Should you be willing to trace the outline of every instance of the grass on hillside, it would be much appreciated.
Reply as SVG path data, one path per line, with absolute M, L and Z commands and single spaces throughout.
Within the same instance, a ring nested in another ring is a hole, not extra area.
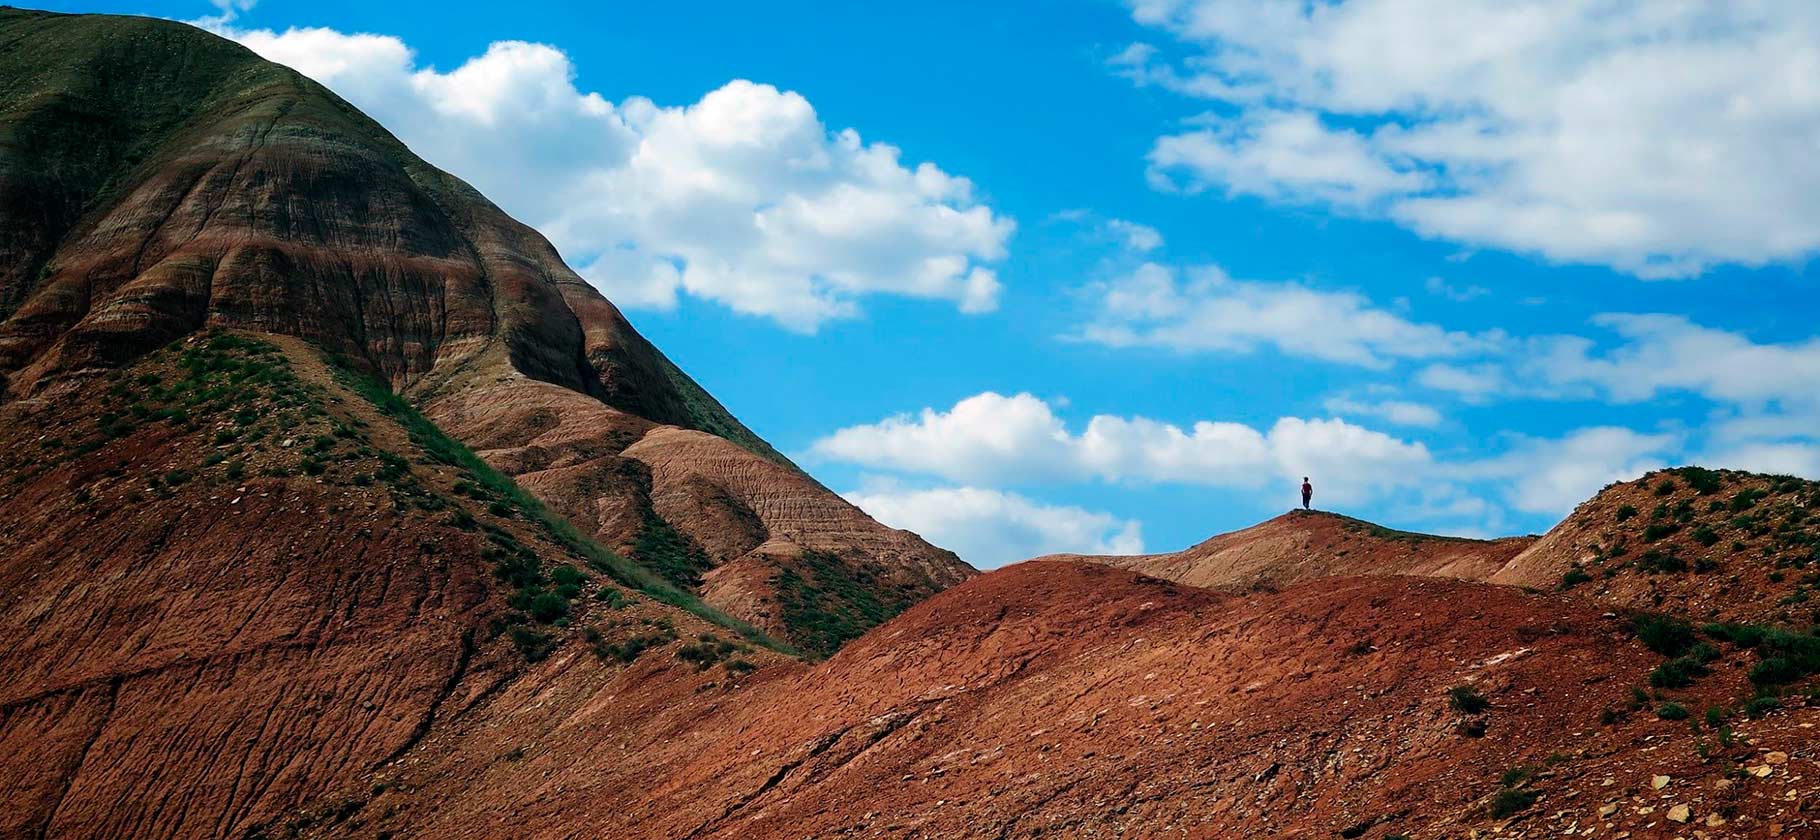
M 520 515 L 538 525 L 560 545 L 618 583 L 668 605 L 682 609 L 732 631 L 753 642 L 792 655 L 794 650 L 750 625 L 708 606 L 693 594 L 681 590 L 656 573 L 601 546 L 570 523 L 445 433 L 396 393 L 358 370 L 344 357 L 326 356 L 339 381 L 403 427 L 412 440 L 432 460 L 462 471 L 471 487 L 478 488 L 494 499 L 488 511 L 498 516 Z
M 796 634 L 807 652 L 822 657 L 830 655 L 847 642 L 900 613 L 917 599 L 882 587 L 877 577 L 864 569 L 852 570 L 838 556 L 806 550 L 800 561 L 802 571 L 787 566 L 773 580 L 784 621 Z

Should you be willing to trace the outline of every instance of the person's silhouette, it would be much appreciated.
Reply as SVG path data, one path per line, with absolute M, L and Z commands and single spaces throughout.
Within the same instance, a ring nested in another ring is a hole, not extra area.
M 1302 505 L 1305 510 L 1310 509 L 1313 489 L 1308 477 L 1304 476 L 1301 488 Z

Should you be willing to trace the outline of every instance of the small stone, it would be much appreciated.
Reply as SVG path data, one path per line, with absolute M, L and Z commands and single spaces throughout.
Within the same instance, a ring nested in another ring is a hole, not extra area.
M 1671 808 L 1667 814 L 1667 819 L 1679 823 L 1685 823 L 1691 818 L 1691 809 L 1685 803 Z
M 1660 790 L 1668 786 L 1671 780 L 1669 776 L 1663 775 L 1654 775 L 1651 780 L 1651 787 L 1655 790 Z
M 1727 821 L 1723 816 L 1716 812 L 1708 815 L 1704 822 L 1707 827 L 1719 827 L 1725 825 Z
M 1770 765 L 1779 765 L 1784 764 L 1788 761 L 1788 757 L 1787 753 L 1779 751 L 1772 751 L 1764 754 L 1764 761 Z
M 1620 806 L 1616 803 L 1609 803 L 1600 808 L 1599 815 L 1602 818 L 1608 818 L 1615 814 Z
M 1746 768 L 1746 772 L 1750 775 L 1757 778 L 1763 778 L 1768 776 L 1773 772 L 1773 768 L 1766 764 L 1752 767 Z

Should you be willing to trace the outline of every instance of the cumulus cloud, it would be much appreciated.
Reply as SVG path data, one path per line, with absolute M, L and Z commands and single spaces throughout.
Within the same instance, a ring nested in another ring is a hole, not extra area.
M 1095 305 L 1093 318 L 1074 337 L 1114 347 L 1160 347 L 1180 351 L 1252 352 L 1267 345 L 1284 354 L 1377 369 L 1387 368 L 1394 359 L 1419 359 L 1455 356 L 1485 347 L 1491 339 L 1413 321 L 1376 306 L 1363 296 L 1352 292 L 1325 291 L 1294 283 L 1236 281 L 1215 265 L 1183 270 L 1147 261 L 1127 273 L 1088 288 Z
M 1069 430 L 1047 402 L 1027 393 L 1007 396 L 988 391 L 962 400 L 945 412 L 926 407 L 920 413 L 842 429 L 812 444 L 813 455 L 875 468 L 943 477 L 955 481 L 986 486 L 1089 480 L 1255 488 L 1318 473 L 1333 488 L 1323 496 L 1336 501 L 1356 501 L 1420 479 L 1432 461 L 1426 447 L 1336 419 L 1281 418 L 1265 430 L 1234 422 L 1199 421 L 1186 428 L 1146 417 L 1095 416 L 1078 432 Z
M 796 331 L 811 332 L 829 320 L 856 316 L 863 296 L 882 294 L 948 301 L 967 314 L 995 310 L 1001 287 L 993 264 L 1003 259 L 1015 224 L 977 199 L 972 183 L 926 162 L 911 164 L 890 144 L 866 141 L 853 129 L 829 130 L 804 96 L 737 79 L 684 106 L 663 106 L 636 95 L 618 102 L 576 87 L 573 62 L 555 46 L 502 41 L 450 71 L 420 65 L 410 47 L 396 37 L 320 29 L 236 30 L 223 21 L 216 30 L 327 85 L 384 124 L 425 159 L 469 181 L 508 211 L 547 234 L 572 265 L 611 298 L 630 306 L 672 307 L 681 293 L 719 302 L 741 313 L 771 318 Z
M 845 498 L 884 524 L 916 532 L 933 543 L 949 548 L 978 568 L 992 568 L 1041 555 L 1057 553 L 1135 554 L 1144 552 L 1141 523 L 1074 506 L 1042 504 L 1015 493 L 971 487 L 907 489 L 886 481 L 875 486 L 845 494 Z
M 1803 257 L 1820 249 L 1820 171 L 1809 163 L 1820 129 L 1820 5 L 1798 0 L 1733 3 L 1660 3 L 1647 0 L 1554 0 L 1522 4 L 1483 0 L 1355 0 L 1286 4 L 1275 0 L 1131 0 L 1133 19 L 1169 37 L 1169 51 L 1138 43 L 1112 58 L 1112 69 L 1134 81 L 1221 103 L 1199 123 L 1157 139 L 1150 156 L 1152 180 L 1170 188 L 1256 195 L 1274 201 L 1320 204 L 1390 219 L 1426 236 L 1538 254 L 1553 261 L 1601 264 L 1646 277 L 1688 276 L 1722 263 L 1749 265 Z
M 1682 440 L 1673 434 L 1647 434 L 1620 427 L 1592 427 L 1575 431 L 1555 440 L 1520 437 L 1507 453 L 1488 459 L 1449 466 L 1441 472 L 1457 479 L 1499 481 L 1506 499 L 1516 509 L 1532 513 L 1562 515 L 1609 483 L 1633 479 L 1647 472 L 1671 465 L 1669 459 L 1679 452 Z
M 1230 195 L 1249 194 L 1277 200 L 1316 200 L 1336 205 L 1364 207 L 1388 197 L 1421 192 L 1429 182 L 1423 173 L 1396 170 L 1375 152 L 1367 138 L 1353 131 L 1328 129 L 1313 113 L 1265 112 L 1248 114 L 1237 120 L 1219 120 L 1211 127 L 1159 138 L 1149 155 L 1151 181 L 1158 187 L 1192 193 L 1218 187 Z
M 1372 417 L 1400 426 L 1431 428 L 1441 425 L 1443 417 L 1437 409 L 1429 405 L 1403 400 L 1365 400 L 1346 397 L 1335 397 L 1324 401 L 1324 409 L 1338 416 Z
M 1820 479 L 1820 443 L 1809 441 L 1759 441 L 1718 448 L 1701 458 L 1701 462 L 1731 468 L 1771 474 L 1802 476 L 1811 479 Z
M 1762 413 L 1765 408 L 1820 412 L 1820 337 L 1782 343 L 1756 341 L 1741 333 L 1703 326 L 1681 315 L 1609 313 L 1593 317 L 1592 323 L 1613 337 L 1603 345 L 1586 335 L 1545 335 L 1506 343 L 1499 356 L 1467 363 L 1434 362 L 1417 373 L 1416 382 L 1431 389 L 1452 392 L 1475 402 L 1495 398 L 1602 399 L 1618 403 L 1637 403 L 1672 393 L 1690 393 L 1705 399 Z
M 1294 484 L 1304 475 L 1314 476 L 1320 502 L 1341 505 L 1387 500 L 1422 521 L 1454 521 L 1454 530 L 1504 521 L 1498 503 L 1529 514 L 1563 515 L 1607 484 L 1686 460 L 1688 442 L 1683 434 L 1603 426 L 1575 429 L 1555 438 L 1508 435 L 1493 455 L 1438 458 L 1424 445 L 1338 419 L 1281 418 L 1263 430 L 1239 423 L 1202 420 L 1186 427 L 1142 417 L 1093 416 L 1080 431 L 1070 430 L 1045 401 L 1028 394 L 1008 396 L 987 392 L 962 400 L 946 412 L 933 409 L 840 430 L 814 443 L 813 455 L 902 474 L 936 476 L 977 488 L 1095 481 L 1183 485 L 1248 490 Z M 1714 461 L 1725 466 L 1776 465 L 1779 472 L 1800 472 L 1819 448 L 1793 443 L 1771 448 L 1747 441 L 1734 448 L 1741 462 Z

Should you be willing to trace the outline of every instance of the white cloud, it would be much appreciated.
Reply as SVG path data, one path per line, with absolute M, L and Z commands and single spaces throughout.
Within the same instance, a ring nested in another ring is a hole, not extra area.
M 1701 459 L 1701 463 L 1762 473 L 1793 475 L 1820 480 L 1820 443 L 1784 441 L 1780 442 L 1753 442 L 1718 449 Z
M 1809 163 L 1820 138 L 1820 5 L 1801 0 L 1724 3 L 1585 0 L 1510 3 L 1499 0 L 1348 0 L 1310 4 L 1264 0 L 1132 0 L 1132 17 L 1173 37 L 1176 60 L 1152 45 L 1133 45 L 1112 60 L 1115 71 L 1135 81 L 1225 103 L 1208 125 L 1160 137 L 1151 154 L 1154 173 L 1163 183 L 1322 204 L 1384 216 L 1427 236 L 1542 255 L 1556 261 L 1602 264 L 1647 277 L 1692 275 L 1720 262 L 1753 265 L 1807 256 L 1820 248 L 1820 170 Z
M 1141 523 L 1074 506 L 1041 504 L 1014 493 L 971 487 L 904 489 L 887 484 L 845 494 L 845 498 L 888 526 L 912 530 L 935 544 L 949 548 L 978 568 L 993 568 L 1044 554 L 1061 553 L 1109 554 L 1135 554 L 1144 552 Z
M 1388 367 L 1393 359 L 1418 359 L 1454 356 L 1484 347 L 1493 338 L 1473 336 L 1410 320 L 1375 305 L 1357 293 L 1323 291 L 1297 284 L 1235 281 L 1214 265 L 1180 270 L 1148 261 L 1127 274 L 1089 288 L 1097 305 L 1093 318 L 1075 337 L 1114 347 L 1161 347 L 1181 351 L 1252 352 L 1267 345 L 1284 354 L 1379 369 Z
M 1324 401 L 1324 407 L 1333 414 L 1377 418 L 1396 425 L 1413 427 L 1432 428 L 1440 425 L 1444 418 L 1438 410 L 1429 405 L 1403 400 L 1362 400 L 1345 397 L 1335 397 Z
M 1316 474 L 1323 478 L 1323 498 L 1352 502 L 1419 480 L 1431 461 L 1426 447 L 1335 419 L 1281 418 L 1265 431 L 1234 422 L 1198 421 L 1188 428 L 1143 417 L 1094 416 L 1079 433 L 1071 432 L 1045 401 L 1026 393 L 1008 397 L 988 391 L 962 400 L 947 412 L 926 408 L 916 416 L 902 415 L 875 423 L 844 428 L 812 444 L 812 454 L 877 469 L 932 475 L 970 484 L 997 485 L 1096 480 L 1256 488 Z
M 1130 250 L 1141 253 L 1156 250 L 1164 244 L 1163 236 L 1158 230 L 1150 226 L 1122 219 L 1113 218 L 1106 221 L 1106 228 Z
M 1312 113 L 1266 112 L 1250 114 L 1236 120 L 1220 120 L 1212 127 L 1159 138 L 1149 155 L 1150 180 L 1159 187 L 1192 193 L 1218 187 L 1230 195 L 1250 194 L 1277 200 L 1316 201 L 1345 206 L 1367 206 L 1386 198 L 1424 191 L 1428 179 L 1418 172 L 1396 170 L 1372 149 L 1367 139 L 1356 132 L 1329 129 Z
M 830 319 L 856 316 L 864 295 L 885 294 L 949 301 L 968 314 L 994 310 L 1000 287 L 993 264 L 1003 259 L 1015 224 L 976 199 L 972 184 L 929 163 L 907 164 L 891 144 L 864 141 L 854 130 L 829 131 L 806 98 L 745 80 L 732 81 L 685 107 L 666 107 L 636 96 L 616 103 L 576 87 L 574 67 L 565 53 L 549 45 L 501 41 L 449 72 L 419 65 L 411 48 L 395 37 L 311 29 L 241 31 L 215 26 L 259 53 L 320 81 L 379 120 L 427 160 L 469 181 L 507 210 L 545 233 L 584 276 L 621 304 L 673 307 L 679 293 L 694 295 L 810 333 Z
M 1565 389 L 1591 387 L 1619 402 L 1639 402 L 1669 391 L 1693 392 L 1716 401 L 1751 406 L 1769 404 L 1820 405 L 1820 338 L 1781 344 L 1758 343 L 1741 334 L 1698 325 L 1679 315 L 1606 314 L 1596 317 L 1593 322 L 1616 333 L 1624 342 L 1603 355 L 1595 351 L 1591 341 L 1578 337 L 1557 337 L 1540 342 L 1538 349 L 1520 362 L 1522 372 Z
M 1490 359 L 1463 364 L 1433 363 L 1419 371 L 1415 380 L 1424 387 L 1451 392 L 1476 402 L 1498 397 L 1604 399 L 1619 403 L 1637 403 L 1672 393 L 1692 393 L 1710 401 L 1760 412 L 1767 407 L 1820 412 L 1820 337 L 1784 343 L 1761 343 L 1739 333 L 1699 325 L 1680 315 L 1607 313 L 1592 318 L 1592 323 L 1609 331 L 1618 340 L 1602 350 L 1592 337 L 1577 335 L 1544 335 L 1504 344 L 1502 353 Z
M 1520 437 L 1508 453 L 1492 458 L 1450 466 L 1442 472 L 1457 479 L 1500 481 L 1507 501 L 1520 511 L 1561 516 L 1611 482 L 1633 479 L 1651 470 L 1666 467 L 1682 445 L 1677 435 L 1641 433 L 1620 427 L 1593 427 L 1576 430 L 1556 440 Z
M 1432 276 L 1425 283 L 1425 287 L 1429 293 L 1456 302 L 1467 302 L 1490 294 L 1490 290 L 1477 285 L 1455 286 L 1440 277 Z

